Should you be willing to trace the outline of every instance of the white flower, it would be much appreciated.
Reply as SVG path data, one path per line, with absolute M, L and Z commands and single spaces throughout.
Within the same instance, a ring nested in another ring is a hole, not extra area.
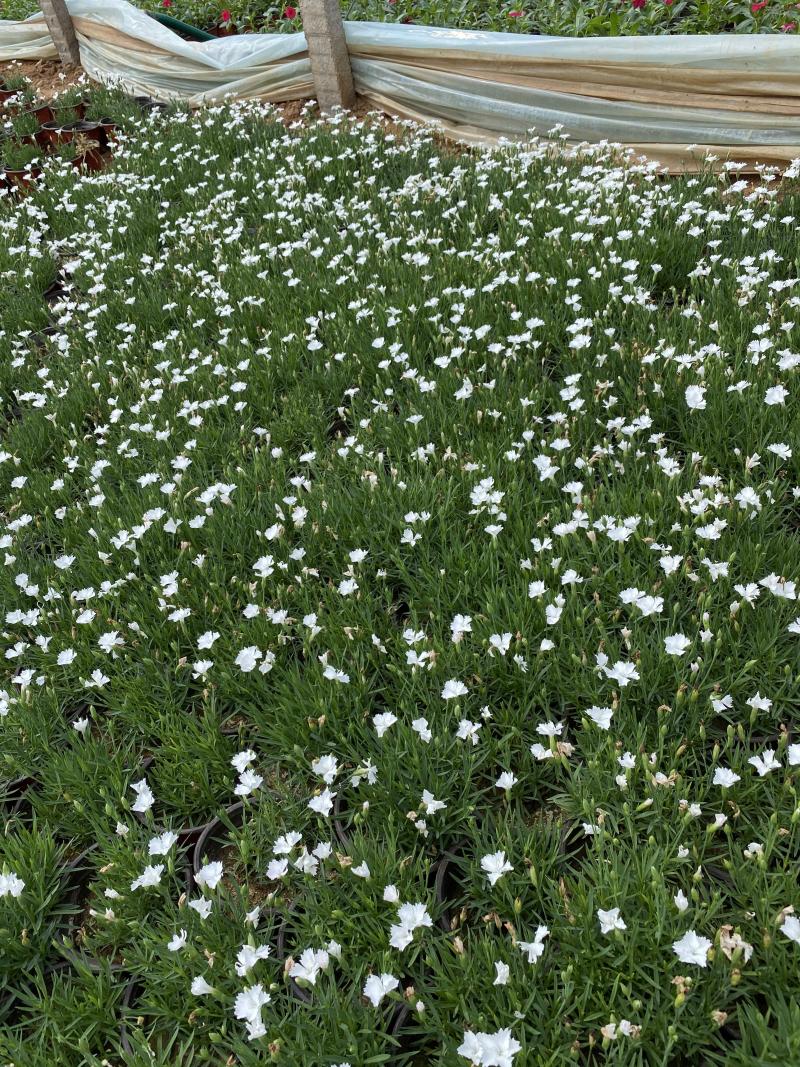
M 601 929 L 601 933 L 608 934 L 616 930 L 623 930 L 627 929 L 625 922 L 621 919 L 619 907 L 609 910 L 597 909 L 597 915 Z
M 149 888 L 159 885 L 165 868 L 164 864 L 146 866 L 142 874 L 131 883 L 131 891 L 135 891 L 141 888 Z
M 212 900 L 201 897 L 188 901 L 188 907 L 195 911 L 203 920 L 207 919 L 213 910 L 213 904 Z
M 442 690 L 441 695 L 442 699 L 447 700 L 455 699 L 464 696 L 469 692 L 466 686 L 463 682 L 452 679 L 446 682 Z
M 601 730 L 609 730 L 613 711 L 610 707 L 603 707 L 593 706 L 587 709 L 586 714 Z
M 800 919 L 792 914 L 788 914 L 785 918 L 780 928 L 781 932 L 788 938 L 800 945 Z
M 706 407 L 706 401 L 705 397 L 706 387 L 697 385 L 689 385 L 685 391 L 685 398 L 687 406 L 690 410 L 704 410 Z
M 674 656 L 682 656 L 688 649 L 691 645 L 691 640 L 681 633 L 664 638 L 664 643 L 666 654 Z
M 399 987 L 399 979 L 388 973 L 383 973 L 379 975 L 373 974 L 366 979 L 362 992 L 364 997 L 370 1001 L 375 1009 L 379 1006 L 385 996 Z
M 512 772 L 504 771 L 499 776 L 495 783 L 495 787 L 502 790 L 509 791 L 518 783 L 518 779 Z
M 290 976 L 296 980 L 302 981 L 314 986 L 320 973 L 328 968 L 330 961 L 329 953 L 324 949 L 307 948 L 302 952 L 299 961 L 294 962 L 288 972 Z
M 210 649 L 213 645 L 221 636 L 219 632 L 208 630 L 197 638 L 197 648 L 200 650 Z
M 215 889 L 223 877 L 224 873 L 223 863 L 220 861 L 213 861 L 203 866 L 194 876 L 195 881 L 199 886 L 211 890 Z
M 372 717 L 374 727 L 379 738 L 382 738 L 389 728 L 397 722 L 397 716 L 390 712 L 378 713 Z
M 422 793 L 421 803 L 427 815 L 431 815 L 441 810 L 446 809 L 447 805 L 444 801 L 436 800 L 431 792 L 426 789 Z
M 266 871 L 266 877 L 270 880 L 279 880 L 287 874 L 289 865 L 289 861 L 285 857 L 272 860 L 268 865 Z
M 253 671 L 262 657 L 261 651 L 255 646 L 248 646 L 240 651 L 235 659 L 235 663 L 243 673 L 248 673 Z
M 428 743 L 432 738 L 432 733 L 429 727 L 427 719 L 423 717 L 413 720 L 411 724 L 412 730 L 417 733 L 420 738 L 424 743 Z
M 260 1020 L 262 1008 L 271 1002 L 271 996 L 264 989 L 260 983 L 243 990 L 237 994 L 234 1003 L 234 1014 L 236 1019 L 252 1023 Z
M 214 988 L 201 976 L 197 976 L 192 980 L 191 987 L 191 993 L 196 996 L 206 995 L 214 993 Z
M 136 793 L 137 798 L 133 805 L 131 810 L 138 813 L 145 813 L 154 805 L 154 796 L 145 779 L 143 779 L 137 782 L 132 783 L 130 788 Z
M 623 688 L 632 682 L 640 680 L 640 676 L 633 663 L 618 661 L 611 667 L 603 666 L 602 668 L 607 677 L 616 682 Z
M 457 1050 L 457 1054 L 468 1060 L 475 1067 L 513 1067 L 514 1056 L 521 1050 L 521 1045 L 512 1035 L 510 1029 L 504 1028 L 493 1034 L 478 1032 L 465 1031 L 463 1041 Z
M 238 783 L 234 789 L 235 795 L 243 797 L 249 796 L 263 784 L 264 777 L 249 769 L 242 772 Z
M 788 390 L 780 384 L 767 389 L 764 398 L 764 403 L 768 406 L 783 405 L 788 394 Z
M 118 631 L 110 631 L 100 636 L 97 643 L 99 648 L 105 653 L 110 654 L 114 648 L 118 647 L 124 644 L 123 640 L 119 635 Z
M 356 876 L 365 880 L 369 880 L 371 876 L 370 868 L 366 862 L 362 862 L 362 863 L 351 868 L 351 873 Z
M 333 801 L 337 794 L 332 792 L 326 787 L 321 793 L 311 798 L 308 802 L 307 807 L 318 814 L 324 817 L 329 817 L 333 805 Z
M 731 787 L 737 782 L 741 780 L 740 776 L 730 769 L 721 767 L 717 767 L 714 772 L 712 784 L 721 786 L 725 788 Z
M 19 899 L 25 887 L 25 882 L 13 872 L 5 873 L 0 872 L 0 898 L 8 896 Z
M 152 838 L 148 844 L 148 852 L 149 856 L 166 855 L 178 841 L 178 835 L 171 831 L 166 831 L 160 835 Z
M 311 765 L 313 773 L 319 777 L 328 785 L 332 784 L 338 772 L 338 761 L 335 756 L 328 754 L 314 760 Z
M 239 977 L 243 977 L 261 960 L 267 959 L 271 953 L 271 948 L 267 945 L 262 945 L 254 947 L 248 944 L 242 945 L 237 956 L 236 968 L 236 973 Z
M 755 769 L 760 777 L 764 777 L 772 771 L 781 767 L 780 761 L 775 758 L 775 750 L 771 749 L 765 749 L 760 756 L 754 756 L 749 758 L 747 762 Z
M 496 961 L 494 965 L 496 972 L 496 976 L 493 982 L 493 986 L 502 986 L 507 984 L 510 976 L 510 967 L 505 963 L 501 961 Z
M 169 952 L 176 952 L 182 950 L 188 942 L 188 935 L 186 929 L 181 929 L 179 933 L 174 935 L 167 945 Z
M 486 873 L 490 886 L 495 886 L 499 879 L 508 873 L 513 871 L 513 866 L 507 861 L 505 852 L 501 850 L 495 853 L 486 855 L 482 857 L 480 865 L 482 870 Z
M 689 901 L 683 890 L 678 890 L 678 891 L 673 898 L 675 905 L 679 912 L 683 913 L 689 908 Z
M 682 963 L 694 964 L 704 968 L 707 966 L 707 956 L 712 944 L 711 940 L 698 934 L 693 930 L 688 930 L 682 938 L 674 942 L 672 946 L 674 952 Z
M 544 951 L 544 941 L 549 935 L 549 929 L 543 925 L 539 925 L 536 930 L 533 941 L 530 942 L 518 941 L 517 945 L 520 950 L 525 953 L 529 964 L 535 964 L 542 955 Z

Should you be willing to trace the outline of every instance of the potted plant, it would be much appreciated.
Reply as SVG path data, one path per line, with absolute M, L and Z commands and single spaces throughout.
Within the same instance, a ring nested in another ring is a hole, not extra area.
M 28 88 L 28 82 L 24 77 L 18 75 L 14 76 L 8 76 L 0 78 L 0 103 L 5 103 L 5 101 L 17 96 Z
M 11 140 L 5 144 L 3 150 L 4 172 L 8 181 L 19 186 L 26 186 L 41 175 L 41 168 L 38 164 L 40 157 L 40 150 L 36 145 L 24 144 Z
M 22 144 L 34 144 L 39 124 L 34 116 L 31 112 L 23 112 L 14 118 L 12 122 L 12 132 L 14 137 Z
M 78 119 L 78 112 L 73 108 L 53 108 L 54 118 L 41 124 L 37 137 L 40 146 L 55 146 L 71 141 L 74 135 L 73 125 Z
M 84 117 L 87 104 L 82 87 L 78 86 L 73 86 L 57 96 L 50 102 L 55 118 L 66 122 L 75 121 Z M 67 119 L 62 112 L 70 112 L 74 113 L 72 118 Z

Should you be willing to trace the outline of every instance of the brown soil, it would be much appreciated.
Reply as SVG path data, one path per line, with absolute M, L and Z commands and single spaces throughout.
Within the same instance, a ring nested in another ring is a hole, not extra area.
M 22 76 L 29 79 L 36 91 L 43 100 L 48 100 L 68 88 L 82 81 L 89 83 L 86 74 L 79 68 L 65 69 L 58 60 L 51 59 L 16 61 L 0 63 L 0 76 Z

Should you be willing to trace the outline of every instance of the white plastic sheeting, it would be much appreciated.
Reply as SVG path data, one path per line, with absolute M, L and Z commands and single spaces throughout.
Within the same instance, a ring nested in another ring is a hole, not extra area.
M 742 35 L 690 37 L 553 38 L 390 24 L 347 22 L 346 31 L 357 91 L 376 105 L 400 116 L 437 121 L 450 136 L 479 141 L 542 135 L 559 126 L 571 143 L 609 141 L 628 145 L 671 164 L 703 157 L 709 149 L 722 157 L 746 161 L 782 162 L 800 156 L 800 39 L 793 35 Z M 200 43 L 185 41 L 124 0 L 69 0 L 86 72 L 100 81 L 117 81 L 130 90 L 162 100 L 183 99 L 196 106 L 230 97 L 282 101 L 314 96 L 304 34 L 246 35 Z M 55 56 L 42 15 L 22 22 L 0 22 L 0 60 Z

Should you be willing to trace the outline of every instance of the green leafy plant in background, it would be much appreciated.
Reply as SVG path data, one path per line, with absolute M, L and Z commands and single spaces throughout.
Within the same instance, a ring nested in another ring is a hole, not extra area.
M 474 0 L 341 0 L 343 15 L 348 19 L 461 28 L 465 29 L 574 36 L 608 36 L 658 34 L 795 33 L 800 27 L 800 13 L 795 0 L 616 0 Z M 167 14 L 204 29 L 243 32 L 291 32 L 302 27 L 298 3 L 265 3 L 254 0 L 139 0 L 139 5 L 150 12 Z M 38 10 L 34 0 L 0 0 L 0 18 L 24 18 Z

